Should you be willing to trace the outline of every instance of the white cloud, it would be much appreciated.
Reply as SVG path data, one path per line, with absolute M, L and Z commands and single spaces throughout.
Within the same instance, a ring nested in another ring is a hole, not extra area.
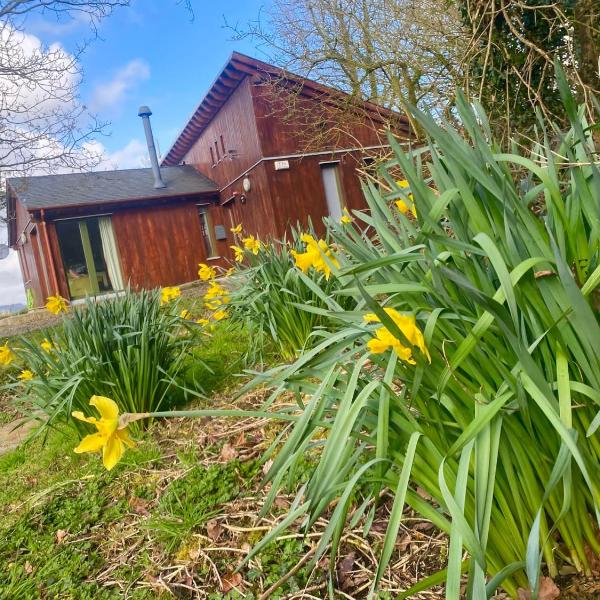
M 0 305 L 21 303 L 25 303 L 25 294 L 19 264 L 17 252 L 11 251 L 6 259 L 0 261 Z
M 84 145 L 86 150 L 99 156 L 100 160 L 99 165 L 93 170 L 99 170 L 122 169 L 149 167 L 150 165 L 148 157 L 147 144 L 136 138 L 132 138 L 123 148 L 110 153 L 99 141 L 93 141 Z
M 87 13 L 78 11 L 76 12 L 67 14 L 63 13 L 46 18 L 38 15 L 32 17 L 27 20 L 27 30 L 36 35 L 48 35 L 57 38 L 67 35 L 80 28 L 93 26 L 93 21 Z
M 117 71 L 112 79 L 96 86 L 93 92 L 89 105 L 93 111 L 98 112 L 109 109 L 113 109 L 119 105 L 126 97 L 128 93 L 140 83 L 150 77 L 150 69 L 147 63 L 140 59 L 134 59 Z

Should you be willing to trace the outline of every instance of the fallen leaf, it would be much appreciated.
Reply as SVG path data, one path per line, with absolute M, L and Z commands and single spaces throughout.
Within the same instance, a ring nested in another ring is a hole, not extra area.
M 405 551 L 412 541 L 412 537 L 408 534 L 404 534 L 396 544 L 398 548 L 401 552 Z
M 354 582 L 351 573 L 353 569 L 356 557 L 356 553 L 351 552 L 340 560 L 336 565 L 336 572 L 339 585 L 342 591 L 346 591 L 351 590 L 354 586 Z
M 33 567 L 29 561 L 26 561 L 24 565 L 24 569 L 26 574 L 30 574 L 34 571 Z
M 264 463 L 262 467 L 262 471 L 263 475 L 267 475 L 273 464 L 273 459 L 269 459 Z
M 129 505 L 133 513 L 143 516 L 150 516 L 150 512 L 147 508 L 149 502 L 139 497 L 134 496 L 129 499 Z
M 229 461 L 235 459 L 238 455 L 236 450 L 228 442 L 222 447 L 220 455 L 221 459 L 225 461 Z
M 191 549 L 188 551 L 188 555 L 191 560 L 194 561 L 198 560 L 201 554 L 199 549 Z
M 277 496 L 274 501 L 274 506 L 281 509 L 285 509 L 289 507 L 289 502 L 284 498 Z
M 68 534 L 69 533 L 65 530 L 60 529 L 56 531 L 55 535 L 56 543 L 60 545 Z
M 552 579 L 548 577 L 542 577 L 540 584 L 537 600 L 556 600 L 560 595 L 560 591 Z M 518 588 L 518 600 L 531 600 L 532 595 L 530 590 L 526 590 L 522 588 Z
M 217 519 L 213 519 L 208 521 L 206 527 L 208 536 L 212 541 L 216 541 L 220 536 L 223 532 L 223 528 Z
M 241 585 L 242 581 L 242 577 L 240 573 L 229 573 L 222 577 L 221 590 L 223 592 L 228 592 L 235 588 L 237 588 Z
M 245 432 L 242 431 L 239 435 L 235 443 L 235 446 L 238 447 L 244 446 L 246 443 L 246 437 Z

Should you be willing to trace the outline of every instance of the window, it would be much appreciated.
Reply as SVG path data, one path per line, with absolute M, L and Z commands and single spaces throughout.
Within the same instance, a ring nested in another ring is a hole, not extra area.
M 223 137 L 222 135 L 218 136 L 220 137 L 221 149 L 222 149 L 223 157 L 225 157 L 226 153 L 226 151 Z
M 215 139 L 214 143 L 214 147 L 216 151 L 217 161 L 218 162 L 220 162 L 221 158 L 220 153 L 217 142 Z
M 211 161 L 213 168 L 215 165 L 215 160 L 212 146 L 209 146 L 210 153 L 211 157 Z
M 206 257 L 208 258 L 216 256 L 215 245 L 210 223 L 210 217 L 208 213 L 208 209 L 205 207 L 199 207 L 199 211 L 201 230 L 201 235 L 203 240 Z
M 92 218 L 56 221 L 56 230 L 64 268 L 71 298 L 80 298 L 123 288 L 120 266 L 110 217 L 90 217 Z
M 320 163 L 321 173 L 329 216 L 337 221 L 341 220 L 342 214 L 343 202 L 339 177 L 339 163 L 336 162 L 332 163 Z

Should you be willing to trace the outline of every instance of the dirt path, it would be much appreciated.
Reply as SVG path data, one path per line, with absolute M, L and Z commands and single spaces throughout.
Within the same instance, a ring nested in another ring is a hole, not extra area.
M 27 421 L 21 418 L 0 426 L 0 456 L 14 449 L 24 442 L 30 432 L 36 425 L 36 421 L 31 420 Z
M 44 309 L 36 309 L 28 312 L 4 317 L 0 319 L 0 345 L 7 338 L 18 335 L 21 335 L 36 330 L 54 326 L 61 322 L 61 317 L 53 314 Z

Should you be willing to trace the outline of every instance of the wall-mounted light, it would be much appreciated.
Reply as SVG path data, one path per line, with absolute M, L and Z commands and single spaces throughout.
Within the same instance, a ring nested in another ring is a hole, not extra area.
M 251 189 L 251 183 L 249 178 L 247 177 L 245 177 L 242 182 L 242 184 L 244 192 L 248 193 Z

